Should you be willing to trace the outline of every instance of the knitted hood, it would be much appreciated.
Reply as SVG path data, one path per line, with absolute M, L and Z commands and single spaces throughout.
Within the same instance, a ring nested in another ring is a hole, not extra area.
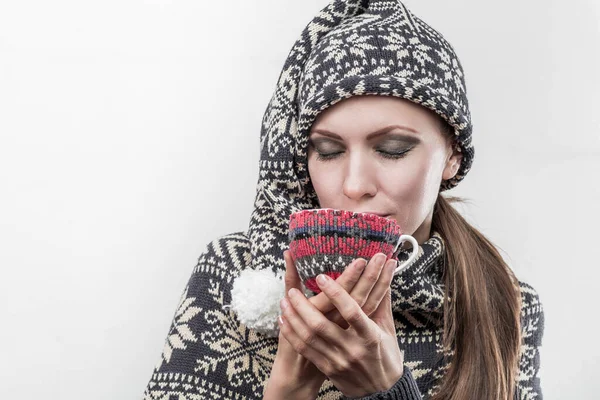
M 471 123 L 462 66 L 452 48 L 440 34 L 411 13 L 400 1 L 367 0 L 335 0 L 323 9 L 306 27 L 288 55 L 262 121 L 259 181 L 248 233 L 251 244 L 251 266 L 234 285 L 232 305 L 242 322 L 260 330 L 268 319 L 267 326 L 276 326 L 275 319 L 279 309 L 277 300 L 283 296 L 283 283 L 269 283 L 268 275 L 249 272 L 269 270 L 281 278 L 285 270 L 282 252 L 288 248 L 288 226 L 290 214 L 303 209 L 320 207 L 308 174 L 307 155 L 308 137 L 311 126 L 318 114 L 330 106 L 348 97 L 359 95 L 385 95 L 408 99 L 437 113 L 454 128 L 456 148 L 464 154 L 457 176 L 441 184 L 440 191 L 455 187 L 470 169 L 474 153 L 471 143 Z M 251 294 L 257 286 L 257 278 L 262 283 L 260 296 L 249 300 Z
M 320 12 L 305 28 L 288 55 L 263 118 L 260 138 L 261 150 L 257 191 L 248 231 L 251 242 L 252 265 L 254 269 L 272 268 L 274 272 L 285 269 L 282 253 L 288 246 L 288 223 L 291 212 L 309 208 L 319 208 L 318 200 L 310 182 L 307 164 L 308 135 L 312 124 L 319 113 L 328 107 L 346 98 L 357 95 L 389 95 L 411 100 L 437 113 L 454 128 L 457 148 L 463 153 L 462 163 L 457 174 L 452 180 L 444 182 L 439 190 L 446 190 L 458 184 L 470 169 L 474 153 L 471 143 L 471 123 L 462 68 L 452 48 L 440 34 L 411 13 L 400 1 L 366 0 L 334 0 Z

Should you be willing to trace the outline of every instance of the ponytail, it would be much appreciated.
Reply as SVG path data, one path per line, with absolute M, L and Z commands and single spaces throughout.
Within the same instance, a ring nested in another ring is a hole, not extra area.
M 446 244 L 444 253 L 446 267 L 443 278 L 445 285 L 443 346 L 450 362 L 439 389 L 431 400 L 462 400 L 467 399 L 512 400 L 515 391 L 521 338 L 520 327 L 521 296 L 518 281 L 493 244 L 465 220 L 450 203 L 465 201 L 456 197 L 445 197 L 440 193 L 434 207 L 432 229 L 440 233 Z

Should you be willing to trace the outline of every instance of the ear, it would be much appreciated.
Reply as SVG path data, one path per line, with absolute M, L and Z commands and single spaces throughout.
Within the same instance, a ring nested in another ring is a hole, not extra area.
M 463 157 L 459 150 L 457 146 L 452 146 L 452 153 L 447 160 L 445 167 L 443 171 L 442 178 L 444 180 L 448 180 L 452 178 L 456 175 L 461 164 L 462 158 Z

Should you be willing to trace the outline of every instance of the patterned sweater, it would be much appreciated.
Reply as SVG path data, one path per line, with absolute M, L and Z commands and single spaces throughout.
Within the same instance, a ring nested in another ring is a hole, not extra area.
M 233 312 L 221 307 L 230 302 L 232 281 L 248 263 L 250 256 L 250 243 L 246 232 L 238 232 L 217 239 L 208 244 L 206 250 L 199 258 L 181 298 L 168 333 L 163 352 L 144 393 L 144 400 L 261 399 L 277 350 L 277 338 L 266 337 L 240 323 Z M 442 256 L 445 241 L 435 233 L 419 247 L 419 255 L 406 270 L 395 277 L 392 283 L 392 304 L 400 348 L 404 350 L 404 375 L 390 390 L 371 395 L 362 399 L 429 399 L 438 388 L 447 364 L 442 353 L 443 311 Z M 539 354 L 543 332 L 544 316 L 538 293 L 529 285 L 520 281 L 522 300 L 522 323 L 523 339 L 515 399 L 542 399 L 539 375 L 540 363 Z M 327 379 L 320 389 L 317 399 L 346 399 Z M 408 253 L 402 252 L 398 258 L 408 257 Z

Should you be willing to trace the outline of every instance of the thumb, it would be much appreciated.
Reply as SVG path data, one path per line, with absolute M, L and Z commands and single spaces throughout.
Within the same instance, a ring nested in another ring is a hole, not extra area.
M 302 294 L 303 292 L 301 281 L 293 259 L 292 255 L 289 250 L 285 250 L 283 253 L 286 266 L 285 279 L 284 277 L 285 285 L 285 295 L 287 298 L 288 291 L 292 288 L 297 288 Z

